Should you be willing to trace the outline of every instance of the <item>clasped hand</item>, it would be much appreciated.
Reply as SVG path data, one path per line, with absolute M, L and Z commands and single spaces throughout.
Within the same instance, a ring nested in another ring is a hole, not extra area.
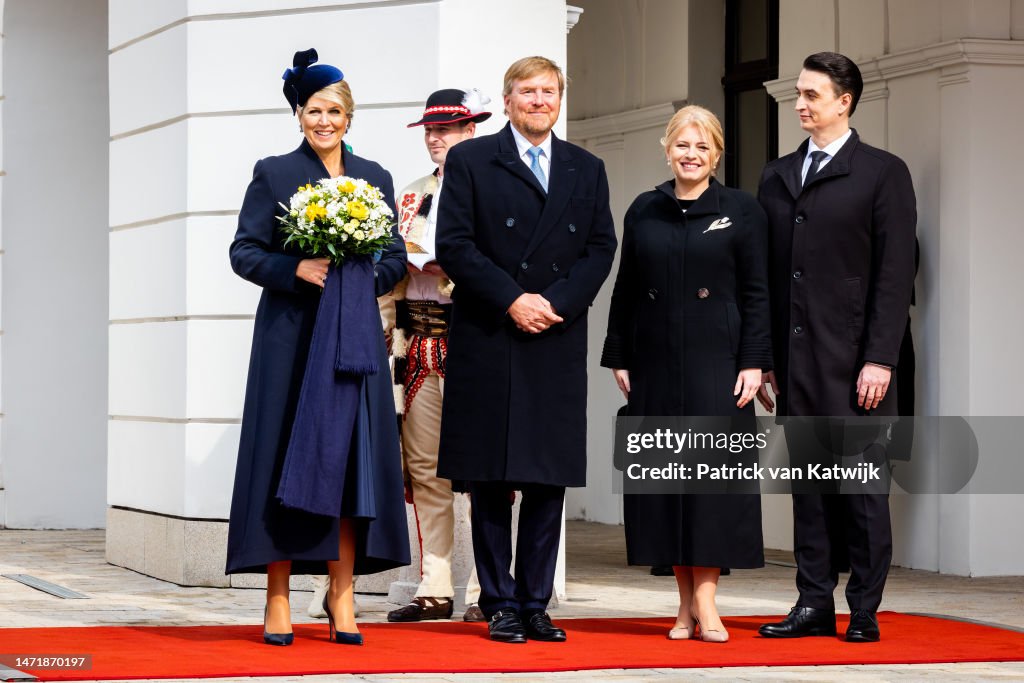
M 531 293 L 524 293 L 518 297 L 508 309 L 508 314 L 519 329 L 527 333 L 536 334 L 544 331 L 554 324 L 563 322 L 563 318 L 557 314 L 549 302 L 541 294 Z
M 314 259 L 304 259 L 299 262 L 296 271 L 296 276 L 300 279 L 316 286 L 323 287 L 327 276 L 330 259 L 326 258 L 316 258 Z

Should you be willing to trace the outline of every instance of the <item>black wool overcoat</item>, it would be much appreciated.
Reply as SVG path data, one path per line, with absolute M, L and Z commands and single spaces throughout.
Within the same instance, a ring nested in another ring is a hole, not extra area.
M 498 133 L 463 142 L 450 151 L 445 163 L 444 186 L 439 205 L 437 245 L 438 260 L 455 284 L 443 407 L 438 476 L 462 481 L 501 481 L 583 487 L 586 479 L 587 311 L 611 269 L 616 241 L 603 162 L 581 148 L 553 137 L 549 186 L 547 195 L 519 155 L 509 125 Z M 505 312 L 522 293 L 541 293 L 565 321 L 537 335 L 520 332 Z
M 779 415 L 844 417 L 866 414 L 856 404 L 856 380 L 865 361 L 896 367 L 907 320 L 915 270 L 916 201 L 909 170 L 903 161 L 891 153 L 866 145 L 853 130 L 849 139 L 822 170 L 801 187 L 801 171 L 808 147 L 806 140 L 796 151 L 769 163 L 763 171 L 757 196 L 770 220 L 769 261 L 776 378 L 780 384 Z M 890 390 L 872 415 L 897 416 L 897 389 L 894 372 Z
M 754 197 L 711 180 L 710 185 L 684 214 L 676 199 L 672 180 L 638 196 L 626 213 L 618 273 L 616 277 L 601 365 L 630 371 L 629 416 L 699 416 L 730 417 L 734 430 L 754 430 L 754 403 L 738 409 L 733 391 L 740 370 L 772 368 L 767 271 L 767 219 Z M 637 565 L 671 565 L 752 568 L 764 565 L 760 499 L 755 493 L 665 495 L 661 494 L 625 494 L 624 513 L 628 562 Z M 756 453 L 747 452 L 733 464 L 758 460 Z
M 739 413 L 732 392 L 740 369 L 772 367 L 766 257 L 767 222 L 763 211 L 751 195 L 722 185 L 712 178 L 709 187 L 684 214 L 675 198 L 673 180 L 638 196 L 625 215 L 622 249 L 601 363 L 606 367 L 630 370 L 630 415 L 683 415 L 727 416 Z
M 320 288 L 295 277 L 298 262 L 309 257 L 293 246 L 283 247 L 284 236 L 277 219 L 298 187 L 330 176 L 328 172 L 306 140 L 294 152 L 258 161 L 239 214 L 238 229 L 230 249 L 231 264 L 236 274 L 264 288 L 256 314 L 229 525 L 227 572 L 264 572 L 267 562 L 291 560 L 293 574 L 327 574 L 325 561 L 338 559 L 339 519 L 284 508 L 275 497 L 294 419 L 320 299 Z M 377 519 L 358 521 L 356 574 L 371 573 L 410 563 L 410 556 L 398 440 L 389 372 L 385 371 L 367 377 L 373 445 L 373 480 Z M 375 265 L 376 295 L 390 291 L 406 272 L 405 246 L 397 236 Z M 345 175 L 363 179 L 381 189 L 389 205 L 395 210 L 392 176 L 378 164 L 343 151 Z M 378 327 L 381 368 L 388 368 L 382 330 Z

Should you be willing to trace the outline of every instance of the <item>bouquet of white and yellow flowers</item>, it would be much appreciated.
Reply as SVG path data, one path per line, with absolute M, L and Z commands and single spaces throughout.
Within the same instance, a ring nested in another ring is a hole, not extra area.
M 290 206 L 281 205 L 287 213 L 279 218 L 286 236 L 285 245 L 294 244 L 310 255 L 329 258 L 337 265 L 349 257 L 372 255 L 386 248 L 392 241 L 393 212 L 387 204 L 381 191 L 364 180 L 342 176 L 322 179 L 315 186 L 308 184 L 300 187 L 290 200 Z

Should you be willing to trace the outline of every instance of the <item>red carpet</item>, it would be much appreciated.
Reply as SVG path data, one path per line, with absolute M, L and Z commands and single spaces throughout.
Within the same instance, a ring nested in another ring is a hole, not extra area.
M 103 627 L 0 629 L 0 653 L 63 655 L 92 654 L 92 669 L 84 671 L 27 670 L 45 680 L 62 680 L 303 675 L 337 673 L 472 673 L 558 671 L 588 669 L 938 663 L 988 661 L 1024 661 L 1024 633 L 943 619 L 886 612 L 879 614 L 883 640 L 872 644 L 849 644 L 838 638 L 809 638 L 794 640 L 767 640 L 756 635 L 758 625 L 778 617 L 734 617 L 724 619 L 732 640 L 726 644 L 666 640 L 671 619 L 556 619 L 568 632 L 568 643 L 499 644 L 486 639 L 486 625 L 455 622 L 412 624 L 361 624 L 367 643 L 363 648 L 328 643 L 326 624 L 297 625 L 295 644 L 289 648 L 264 646 L 260 626 Z M 846 617 L 840 617 L 840 634 L 845 628 Z

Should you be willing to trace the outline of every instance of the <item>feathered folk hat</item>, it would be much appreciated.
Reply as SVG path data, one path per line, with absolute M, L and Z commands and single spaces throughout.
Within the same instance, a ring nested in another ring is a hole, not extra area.
M 467 91 L 459 89 L 442 89 L 431 94 L 426 102 L 424 113 L 421 119 L 406 126 L 411 127 L 430 124 L 446 124 L 464 121 L 482 122 L 490 118 L 491 114 L 483 109 L 491 100 L 478 90 L 474 88 Z
M 326 86 L 343 80 L 344 76 L 341 70 L 333 66 L 325 64 L 315 64 L 318 59 L 317 51 L 312 48 L 308 50 L 296 52 L 293 58 L 293 67 L 285 71 L 282 77 L 284 81 L 283 92 L 294 114 L 298 106 L 304 106 L 311 96 Z

